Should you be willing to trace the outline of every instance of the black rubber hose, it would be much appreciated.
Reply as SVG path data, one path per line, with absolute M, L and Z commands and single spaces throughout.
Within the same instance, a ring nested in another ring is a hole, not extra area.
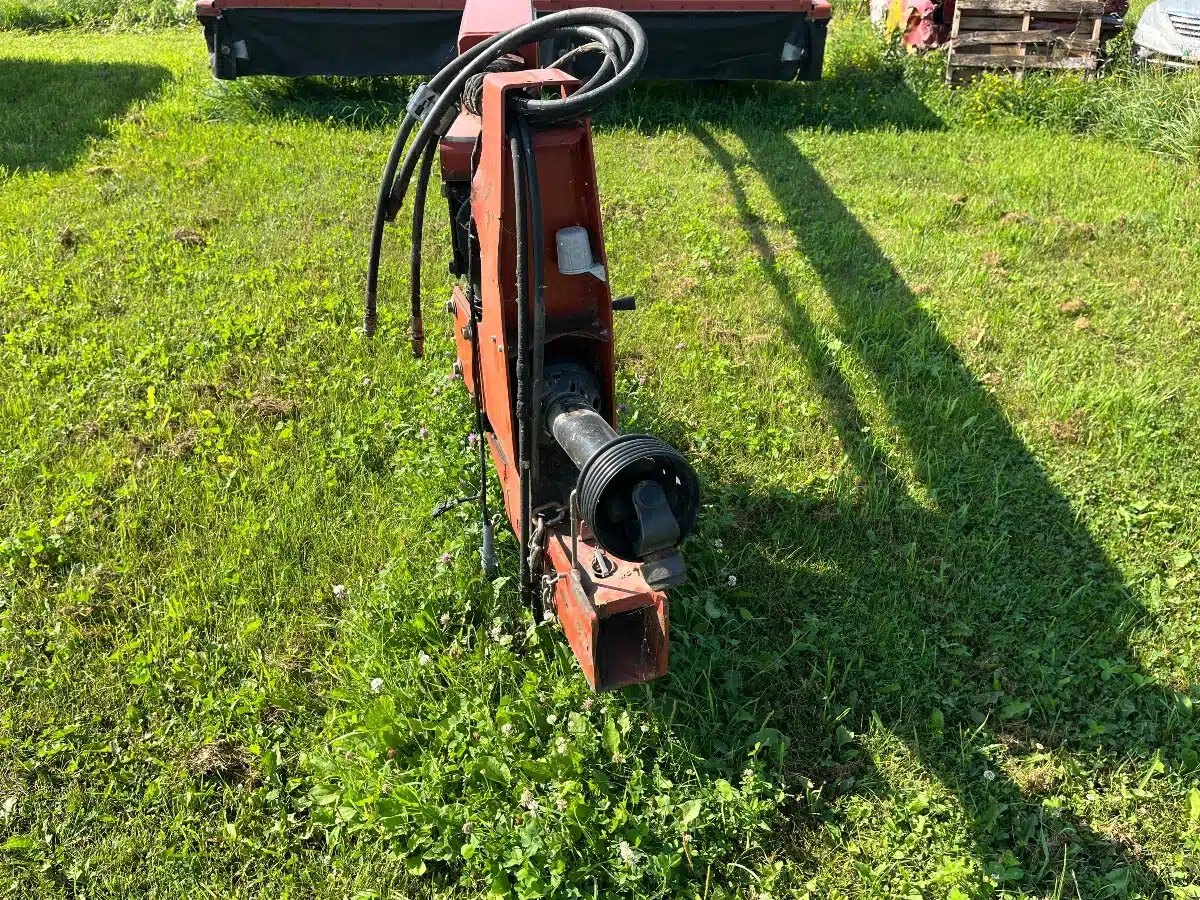
M 529 469 L 530 457 L 530 441 L 537 436 L 530 431 L 529 411 L 532 406 L 529 395 L 530 377 L 528 278 L 529 260 L 525 165 L 524 152 L 518 135 L 513 130 L 509 139 L 514 185 L 517 301 L 516 414 L 518 429 L 518 468 L 520 488 L 520 527 L 519 532 L 520 562 L 520 592 L 522 601 L 528 604 L 536 616 L 531 572 L 528 559 L 529 549 L 532 482 Z
M 367 274 L 367 284 L 364 308 L 363 330 L 368 337 L 375 333 L 377 325 L 377 287 L 382 244 L 392 186 L 404 147 L 415 121 L 407 114 L 392 146 L 385 166 L 374 216 Z
M 488 430 L 485 426 L 483 382 L 482 377 L 482 355 L 480 350 L 482 310 L 474 294 L 474 287 L 468 285 L 467 299 L 472 326 L 471 337 L 472 361 L 472 380 L 475 405 L 476 432 L 478 436 L 478 456 L 480 487 L 479 492 L 482 537 L 480 554 L 482 571 L 489 578 L 493 576 L 497 567 L 495 551 L 493 525 L 491 521 L 488 497 Z M 469 237 L 467 243 L 467 270 L 474 271 L 478 247 L 476 241 Z
M 568 98 L 541 99 L 514 97 L 519 112 L 536 124 L 549 124 L 587 116 L 639 75 L 646 59 L 646 35 L 633 19 L 616 11 L 599 8 L 582 8 L 549 15 L 480 43 L 444 67 L 427 86 L 434 101 L 424 110 L 424 119 L 401 164 L 398 160 L 417 121 L 412 112 L 406 113 L 385 169 L 376 210 L 368 268 L 364 310 L 364 333 L 373 334 L 377 325 L 378 278 L 383 228 L 390 212 L 401 206 L 419 160 L 445 131 L 451 111 L 458 106 L 466 81 L 483 70 L 495 60 L 559 32 L 576 34 L 583 28 L 602 30 L 611 43 L 611 49 L 604 39 L 606 58 L 614 58 L 612 77 L 595 77 Z
M 561 28 L 584 26 L 609 28 L 629 39 L 629 54 L 611 78 L 590 90 L 580 90 L 568 97 L 544 100 L 518 97 L 514 101 L 522 113 L 538 124 L 550 124 L 586 116 L 637 77 L 645 63 L 647 46 L 644 31 L 629 17 L 616 11 L 599 8 L 582 8 L 553 14 L 484 41 L 451 63 L 431 81 L 429 87 L 436 95 L 399 173 L 393 195 L 405 196 L 422 148 L 442 127 L 447 111 L 458 104 L 466 81 L 494 59 L 515 51 L 528 44 L 538 43 Z M 453 76 L 443 88 L 443 78 L 452 72 Z M 614 38 L 620 47 L 620 38 Z
M 530 351 L 530 382 L 527 396 L 529 401 L 526 413 L 528 431 L 531 437 L 529 479 L 532 486 L 540 483 L 540 410 L 544 369 L 545 325 L 545 283 L 544 238 L 540 185 L 531 131 L 527 119 L 518 115 L 516 125 L 522 153 L 525 185 L 528 192 L 528 229 L 531 236 L 530 260 L 532 279 L 532 337 Z M 524 229 L 523 219 L 518 217 L 518 229 Z
M 423 157 L 417 183 L 413 209 L 410 267 L 410 312 L 412 351 L 414 358 L 421 359 L 424 354 L 424 343 L 423 320 L 421 305 L 421 285 L 423 232 L 427 192 L 437 145 L 432 143 L 427 148 Z

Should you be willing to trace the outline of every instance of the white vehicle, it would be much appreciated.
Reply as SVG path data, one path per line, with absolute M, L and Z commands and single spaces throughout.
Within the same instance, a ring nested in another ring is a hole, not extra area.
M 1194 67 L 1200 65 L 1200 0 L 1157 0 L 1146 8 L 1140 19 L 1133 38 L 1135 58 L 1140 61 L 1153 62 L 1172 67 Z

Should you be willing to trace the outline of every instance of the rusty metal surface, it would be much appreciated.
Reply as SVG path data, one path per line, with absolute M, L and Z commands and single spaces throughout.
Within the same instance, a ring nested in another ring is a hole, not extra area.
M 591 566 L 597 549 L 589 536 L 578 541 L 579 568 L 572 568 L 570 531 L 560 528 L 550 531 L 546 555 L 553 571 L 555 611 L 589 685 L 599 692 L 651 680 L 667 674 L 669 661 L 669 620 L 667 594 L 650 589 L 646 583 L 637 564 L 613 558 L 616 569 L 607 579 L 596 576 Z

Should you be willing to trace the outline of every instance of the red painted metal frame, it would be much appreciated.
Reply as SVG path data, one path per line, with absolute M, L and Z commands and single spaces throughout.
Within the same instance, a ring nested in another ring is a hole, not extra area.
M 679 12 L 683 13 L 720 12 L 807 12 L 813 4 L 811 0 L 536 0 L 537 11 L 545 13 L 585 7 L 600 7 L 633 13 L 642 12 Z
M 478 380 L 483 393 L 482 401 L 491 429 L 486 438 L 502 486 L 508 518 L 515 532 L 521 534 L 515 384 L 517 314 L 515 212 L 507 121 L 507 93 L 524 88 L 556 88 L 568 95 L 580 82 L 559 70 L 532 70 L 485 77 L 481 119 L 463 112 L 441 145 L 443 177 L 460 183 L 469 172 L 477 139 L 478 157 L 472 182 L 471 207 L 479 244 L 481 320 L 473 326 L 470 306 L 462 287 L 455 287 L 452 306 L 458 355 L 465 385 L 475 393 L 476 363 L 470 328 L 478 327 Z M 615 424 L 615 359 L 613 346 L 611 293 L 607 283 L 588 275 L 563 276 L 556 266 L 555 234 L 566 226 L 587 228 L 598 263 L 607 265 L 590 127 L 584 121 L 536 131 L 533 140 L 542 197 L 543 233 L 529 235 L 529 241 L 542 244 L 545 265 L 546 356 L 574 361 L 596 373 L 601 393 L 601 412 Z M 579 566 L 572 565 L 569 519 L 548 534 L 545 560 L 555 577 L 554 606 L 584 675 L 595 690 L 607 690 L 665 675 L 668 662 L 667 595 L 649 588 L 635 563 L 615 559 L 616 570 L 605 579 L 591 573 L 595 547 L 585 533 L 578 545 Z
M 568 93 L 579 81 L 558 70 L 529 70 L 487 76 L 484 81 L 480 160 L 472 184 L 472 213 L 479 240 L 483 315 L 479 337 L 484 408 L 492 429 L 490 444 L 514 530 L 520 533 L 515 406 L 515 355 L 517 320 L 514 222 L 516 218 L 511 181 L 512 162 L 508 147 L 505 96 L 510 90 L 533 87 L 556 87 Z M 548 347 L 556 340 L 571 339 L 576 353 L 586 346 L 586 362 L 596 372 L 601 389 L 603 413 L 611 419 L 614 409 L 615 364 L 612 343 L 611 297 L 607 283 L 588 276 L 564 276 L 557 270 L 555 236 L 561 228 L 577 225 L 589 230 L 598 262 L 606 264 L 602 226 L 589 124 L 579 123 L 536 131 L 534 145 L 542 188 L 544 233 L 528 237 L 541 243 L 546 261 L 544 293 Z
M 470 5 L 478 10 L 478 25 L 472 25 L 472 33 L 487 35 L 485 22 L 489 17 L 499 22 L 514 15 L 513 10 L 530 6 L 529 0 L 492 0 L 484 5 L 468 4 L 466 0 L 202 0 L 197 5 L 197 12 L 203 9 L 210 15 L 218 13 L 221 9 L 244 8 L 344 9 L 366 10 L 464 10 Z M 597 6 L 628 12 L 763 12 L 782 11 L 807 12 L 816 7 L 829 8 L 828 0 L 534 0 L 533 6 L 539 14 L 590 6 Z M 511 28 L 511 24 L 498 29 Z
M 459 31 L 458 48 L 460 54 L 488 38 L 532 22 L 535 16 L 532 0 L 472 0 L 466 3 Z M 536 63 L 536 51 L 532 51 L 531 62 Z
M 552 531 L 548 540 L 547 555 L 556 575 L 554 601 L 565 634 L 589 684 L 595 690 L 604 691 L 652 680 L 667 674 L 669 665 L 669 619 L 667 594 L 649 589 L 637 564 L 615 559 L 616 571 L 607 578 L 597 578 L 590 567 L 597 548 L 589 538 L 578 541 L 579 567 L 571 566 L 571 540 L 569 532 L 560 528 Z
M 198 15 L 202 7 L 213 10 L 212 15 L 223 9 L 254 8 L 304 9 L 375 10 L 389 11 L 394 10 L 429 11 L 451 10 L 458 11 L 465 9 L 466 0 L 201 0 L 197 5 Z

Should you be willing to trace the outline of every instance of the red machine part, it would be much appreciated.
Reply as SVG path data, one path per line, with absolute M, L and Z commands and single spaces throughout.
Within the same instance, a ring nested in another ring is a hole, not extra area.
M 195 9 L 204 26 L 214 75 L 224 80 L 249 75 L 431 75 L 447 63 L 451 57 L 514 25 L 563 11 L 597 6 L 631 15 L 641 23 L 656 50 L 643 74 L 645 78 L 667 80 L 815 80 L 820 77 L 830 6 L 829 0 L 488 0 L 482 3 L 463 0 L 199 0 Z M 537 52 L 557 53 L 557 47 L 529 47 L 523 54 L 531 65 L 537 65 Z
M 593 566 L 597 548 L 590 539 L 577 541 L 578 567 L 571 567 L 571 536 L 560 529 L 551 532 L 547 553 L 555 574 L 554 601 L 565 634 L 589 684 L 595 690 L 608 690 L 652 680 L 668 673 L 669 624 L 667 594 L 649 589 L 636 564 L 615 560 L 616 572 L 605 578 L 598 577 Z
M 517 458 L 513 373 L 516 326 L 515 236 L 509 223 L 516 222 L 504 95 L 512 89 L 556 87 L 563 91 L 578 86 L 576 79 L 557 70 L 529 70 L 515 73 L 491 75 L 484 79 L 481 156 L 472 189 L 472 211 L 479 239 L 483 314 L 479 339 L 485 412 L 493 430 L 492 447 L 514 530 L 521 531 L 517 515 L 518 481 L 511 462 Z M 534 136 L 534 148 L 542 186 L 544 232 L 529 239 L 542 244 L 546 260 L 556 259 L 555 235 L 562 228 L 577 225 L 587 229 L 600 262 L 605 263 L 603 234 L 589 124 L 583 123 L 538 131 Z M 562 275 L 552 263 L 545 270 L 546 356 L 554 355 L 554 341 L 571 341 L 572 347 L 563 354 L 584 364 L 599 374 L 602 413 L 612 422 L 615 386 L 611 300 L 607 283 L 594 278 Z
M 455 181 L 469 176 L 477 138 L 479 155 L 472 182 L 472 215 L 478 236 L 482 316 L 475 326 L 467 294 L 457 286 L 451 303 L 459 362 L 466 386 L 474 393 L 476 382 L 483 388 L 482 404 L 491 429 L 486 438 L 502 486 L 508 519 L 517 535 L 521 533 L 514 374 L 517 319 L 514 222 L 515 214 L 506 102 L 507 92 L 528 88 L 557 89 L 566 94 L 579 85 L 574 78 L 556 69 L 488 75 L 484 80 L 482 118 L 463 112 L 440 144 L 444 179 Z M 535 131 L 533 144 L 542 191 L 542 234 L 530 234 L 530 241 L 540 242 L 549 265 L 545 268 L 546 356 L 577 362 L 598 375 L 601 413 L 613 424 L 615 413 L 615 369 L 612 328 L 612 299 L 607 282 L 590 276 L 566 276 L 557 270 L 555 236 L 562 227 L 581 226 L 588 231 L 597 261 L 607 266 L 590 127 L 584 122 Z M 572 564 L 570 515 L 547 531 L 544 559 L 553 585 L 553 605 L 590 686 L 602 691 L 659 677 L 667 672 L 668 615 L 666 594 L 649 588 L 638 564 L 608 557 L 611 572 L 591 568 L 598 550 L 582 524 L 577 522 L 577 565 Z M 478 374 L 471 328 L 478 327 Z
M 532 21 L 535 15 L 531 0 L 504 0 L 504 2 L 476 3 L 460 3 L 460 6 L 465 6 L 459 30 L 458 49 L 460 54 L 496 34 L 511 30 Z M 531 63 L 536 64 L 536 51 L 530 47 L 528 52 Z
M 286 9 L 390 11 L 465 11 L 463 25 L 460 30 L 459 53 L 492 35 L 530 20 L 533 15 L 592 6 L 607 8 L 629 13 L 645 12 L 678 13 L 717 12 L 788 12 L 803 13 L 813 20 L 827 20 L 833 15 L 830 0 L 531 0 L 498 0 L 482 5 L 469 3 L 465 0 L 198 0 L 195 7 L 198 18 L 215 17 L 223 9 Z
M 535 0 L 537 12 L 544 13 L 587 7 L 602 7 L 628 13 L 649 12 L 700 13 L 705 12 L 809 12 L 814 6 L 813 0 L 593 0 Z
M 818 0 L 533 0 L 492 0 L 487 4 L 475 9 L 476 20 L 470 31 L 487 36 L 496 33 L 483 30 L 488 22 L 515 21 L 521 8 L 533 6 L 538 14 L 588 7 L 600 7 L 632 13 L 637 12 L 808 12 L 816 6 L 828 7 L 829 3 Z M 474 5 L 464 0 L 200 0 L 196 7 L 215 12 L 223 9 L 252 8 L 354 9 L 373 10 L 449 10 L 462 11 Z

